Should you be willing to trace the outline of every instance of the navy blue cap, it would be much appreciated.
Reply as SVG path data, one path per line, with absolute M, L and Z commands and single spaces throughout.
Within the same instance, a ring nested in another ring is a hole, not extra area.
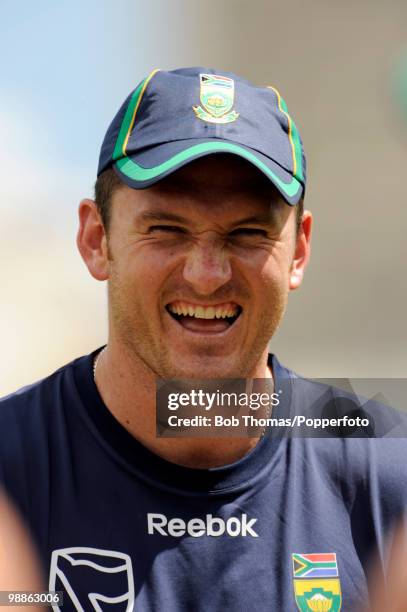
M 290 205 L 296 205 L 305 191 L 305 158 L 301 139 L 294 122 L 289 115 L 286 104 L 276 89 L 272 87 L 257 87 L 236 75 L 207 68 L 197 67 L 165 71 L 155 70 L 147 77 L 129 94 L 110 125 L 103 142 L 99 159 L 98 176 L 109 167 L 113 167 L 123 182 L 132 188 L 141 189 L 148 187 L 195 159 L 212 154 L 227 153 L 238 155 L 254 165 L 267 176 Z

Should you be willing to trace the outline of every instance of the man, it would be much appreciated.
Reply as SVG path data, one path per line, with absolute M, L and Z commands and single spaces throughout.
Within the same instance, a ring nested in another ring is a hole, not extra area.
M 302 208 L 305 189 L 305 161 L 298 131 L 280 94 L 273 88 L 257 88 L 237 76 L 199 67 L 168 72 L 154 71 L 127 98 L 108 129 L 101 151 L 95 200 L 81 201 L 78 247 L 93 278 L 108 281 L 109 331 L 107 346 L 60 369 L 50 377 L 3 400 L 0 412 L 2 439 L 0 462 L 3 482 L 30 525 L 49 575 L 49 589 L 65 591 L 64 610 L 297 610 L 356 610 L 368 600 L 366 577 L 372 552 L 383 558 L 385 536 L 404 510 L 406 475 L 400 456 L 405 447 L 404 440 L 283 438 L 266 426 L 254 437 L 156 437 L 156 379 L 262 379 L 285 398 L 272 412 L 280 418 L 306 401 L 295 385 L 295 376 L 268 353 L 268 344 L 283 316 L 289 291 L 299 287 L 310 255 L 311 214 Z

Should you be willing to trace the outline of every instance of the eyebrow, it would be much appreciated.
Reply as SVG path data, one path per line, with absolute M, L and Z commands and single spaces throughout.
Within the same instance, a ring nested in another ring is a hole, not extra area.
M 138 220 L 147 222 L 152 221 L 169 221 L 187 224 L 188 220 L 187 219 L 174 213 L 161 211 L 157 210 L 156 211 L 148 211 L 144 212 L 138 216 Z
M 137 221 L 146 221 L 144 222 L 153 221 L 172 221 L 176 223 L 188 223 L 188 219 L 174 213 L 169 212 L 165 212 L 161 210 L 150 210 L 140 214 L 137 218 Z
M 174 213 L 156 210 L 143 212 L 137 219 L 143 222 L 159 221 L 166 221 L 184 224 L 188 224 L 190 220 Z M 268 213 L 270 214 L 256 215 L 243 218 L 233 222 L 232 225 L 235 226 L 246 224 L 269 225 L 273 220 L 273 213 Z

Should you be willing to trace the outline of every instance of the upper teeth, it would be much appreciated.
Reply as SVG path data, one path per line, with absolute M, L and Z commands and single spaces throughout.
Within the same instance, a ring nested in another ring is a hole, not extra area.
M 198 305 L 196 306 L 188 303 L 180 302 L 168 304 L 168 309 L 174 314 L 187 316 L 188 315 L 197 318 L 205 319 L 226 318 L 236 316 L 238 309 L 237 305 L 225 304 L 217 306 L 210 306 L 206 307 Z

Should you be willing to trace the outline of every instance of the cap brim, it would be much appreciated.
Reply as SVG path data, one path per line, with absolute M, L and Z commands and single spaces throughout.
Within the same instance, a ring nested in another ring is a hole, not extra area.
M 220 139 L 189 139 L 180 141 L 175 141 L 157 145 L 147 150 L 143 150 L 115 162 L 113 167 L 123 182 L 130 187 L 136 189 L 143 189 L 151 186 L 178 169 L 199 158 L 213 154 L 224 153 L 230 153 L 245 159 L 259 169 L 274 185 L 289 205 L 296 205 L 303 194 L 303 185 L 286 170 L 274 161 L 263 154 L 250 148 Z

